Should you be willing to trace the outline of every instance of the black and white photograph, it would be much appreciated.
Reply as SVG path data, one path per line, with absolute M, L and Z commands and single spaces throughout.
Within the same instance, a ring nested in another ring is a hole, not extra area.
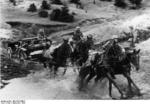
M 150 0 L 0 0 L 0 99 L 2 104 L 25 104 L 24 100 L 150 100 Z M 16 100 L 16 102 L 9 103 L 7 102 L 10 100 Z

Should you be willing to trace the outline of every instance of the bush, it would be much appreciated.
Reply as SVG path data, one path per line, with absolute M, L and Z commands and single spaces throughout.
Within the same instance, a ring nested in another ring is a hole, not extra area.
M 51 14 L 50 15 L 50 19 L 55 21 L 68 22 L 73 22 L 74 20 L 74 16 L 71 14 L 69 14 L 69 10 L 68 7 L 63 7 L 60 9 L 62 10 L 58 9 L 53 10 Z
M 33 2 L 32 5 L 31 3 L 27 11 L 30 12 L 36 12 L 37 10 L 37 8 Z
M 41 9 L 44 9 L 49 10 L 50 8 L 50 4 L 46 3 L 48 2 L 44 0 L 42 2 Z
M 109 2 L 113 0 L 99 0 L 102 1 L 108 1 Z
M 73 22 L 74 18 L 74 16 L 70 15 L 66 15 L 61 17 L 60 16 L 59 21 L 64 22 Z
M 124 8 L 128 5 L 123 1 L 125 0 L 115 0 L 115 4 L 114 5 L 121 8 Z
M 52 2 L 50 3 L 55 4 L 61 5 L 64 4 L 60 1 L 62 0 L 52 0 Z
M 136 5 L 136 7 L 140 7 L 141 5 L 142 0 L 129 0 L 131 4 L 132 3 L 134 5 Z
M 58 20 L 61 13 L 61 10 L 59 9 L 54 9 L 50 15 L 50 19 L 56 21 L 54 20 Z
M 70 0 L 71 3 L 73 3 L 77 4 L 81 1 L 79 0 Z
M 16 0 L 8 0 L 12 3 L 13 3 L 14 6 L 16 6 Z
M 48 17 L 48 12 L 44 10 L 42 10 L 38 13 L 39 15 L 39 17 L 43 17 L 44 18 Z

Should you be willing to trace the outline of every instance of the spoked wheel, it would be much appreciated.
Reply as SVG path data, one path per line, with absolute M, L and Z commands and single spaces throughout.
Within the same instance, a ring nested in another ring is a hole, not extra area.
M 26 54 L 24 51 L 20 51 L 19 55 L 19 59 L 22 61 L 26 59 L 27 59 L 27 55 Z
M 10 60 L 12 57 L 12 50 L 9 46 L 7 49 L 7 53 Z

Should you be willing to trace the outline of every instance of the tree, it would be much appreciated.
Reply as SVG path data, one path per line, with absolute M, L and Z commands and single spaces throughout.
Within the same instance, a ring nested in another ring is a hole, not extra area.
M 48 4 L 46 0 L 43 0 L 42 2 L 41 9 L 48 9 L 46 10 L 50 9 L 50 5 Z
M 37 8 L 33 2 L 32 5 L 31 3 L 27 11 L 30 12 L 36 12 L 37 10 Z
M 115 0 L 115 4 L 114 5 L 121 8 L 124 8 L 128 5 L 123 1 L 125 0 Z

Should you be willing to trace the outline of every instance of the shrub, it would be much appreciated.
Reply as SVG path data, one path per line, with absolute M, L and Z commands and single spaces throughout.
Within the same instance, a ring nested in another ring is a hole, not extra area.
M 42 10 L 38 13 L 39 17 L 43 17 L 44 18 L 48 17 L 48 12 L 44 10 Z
M 70 0 L 71 3 L 73 3 L 77 4 L 81 1 L 79 0 Z
M 58 20 L 61 13 L 61 10 L 59 9 L 54 9 L 50 15 L 50 19 L 56 21 L 54 20 Z
M 12 3 L 13 3 L 14 6 L 16 6 L 16 0 L 8 0 Z
M 71 14 L 69 14 L 69 10 L 68 7 L 64 6 L 66 7 L 62 7 L 60 11 L 60 9 L 57 9 L 53 10 L 51 14 L 50 15 L 50 19 L 55 21 L 68 22 L 73 22 L 74 18 L 75 17 Z
M 64 4 L 60 1 L 62 0 L 52 0 L 52 2 L 50 3 L 55 4 L 61 5 Z
M 50 8 L 50 4 L 46 3 L 48 2 L 44 0 L 42 2 L 41 9 L 45 9 L 49 10 Z
M 113 0 L 99 0 L 102 1 L 108 1 L 108 2 Z
M 131 3 L 137 7 L 140 7 L 141 5 L 142 0 L 129 0 L 130 2 Z
M 125 0 L 115 0 L 115 4 L 114 5 L 121 8 L 124 8 L 128 5 L 123 1 Z
M 66 16 L 61 16 L 59 19 L 59 21 L 64 22 L 73 22 L 74 18 L 74 16 L 70 15 L 64 15 Z
M 32 5 L 31 3 L 27 11 L 30 12 L 36 12 L 37 10 L 37 8 L 33 2 Z

